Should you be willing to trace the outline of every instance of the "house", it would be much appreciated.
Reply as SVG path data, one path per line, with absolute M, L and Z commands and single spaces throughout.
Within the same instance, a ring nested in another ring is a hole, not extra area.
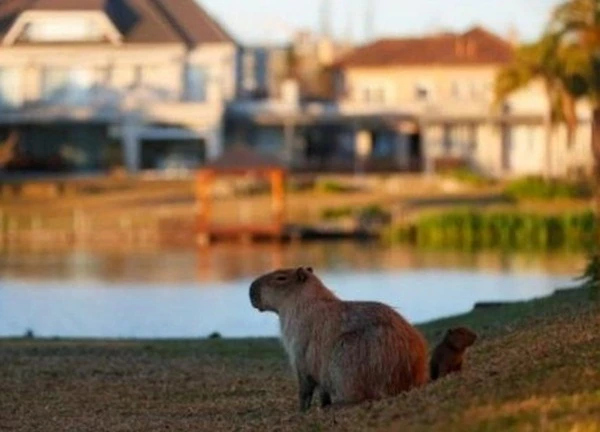
M 511 62 L 513 55 L 513 44 L 480 27 L 475 27 L 463 33 L 444 33 L 415 38 L 383 39 L 359 48 L 335 63 L 335 85 L 339 111 L 342 116 L 378 115 L 389 117 L 394 126 L 384 132 L 371 128 L 362 131 L 364 146 L 369 152 L 378 151 L 397 161 L 398 169 L 417 165 L 429 172 L 452 167 L 467 166 L 488 175 L 503 176 L 542 174 L 548 165 L 553 175 L 562 175 L 570 171 L 588 169 L 591 163 L 589 146 L 590 114 L 586 107 L 580 107 L 580 126 L 573 143 L 567 143 L 565 127 L 557 127 L 551 138 L 551 154 L 546 154 L 547 142 L 546 129 L 548 106 L 543 87 L 538 82 L 509 98 L 501 109 L 494 109 L 493 90 L 495 78 L 500 69 Z M 394 121 L 399 115 L 412 120 Z
M 237 82 L 236 69 L 237 46 L 228 33 L 193 0 L 1 0 L 0 5 L 0 143 L 16 133 L 19 138 L 15 156 L 4 168 L 10 170 L 62 169 L 72 171 L 95 171 L 122 164 L 130 170 L 196 166 L 219 155 L 223 147 L 222 119 L 227 103 L 235 98 Z

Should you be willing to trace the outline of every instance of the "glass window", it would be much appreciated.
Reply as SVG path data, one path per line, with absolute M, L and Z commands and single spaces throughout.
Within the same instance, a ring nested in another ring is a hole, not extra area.
M 420 82 L 415 85 L 415 99 L 419 100 L 424 101 L 430 100 L 432 98 L 433 94 L 432 86 L 426 83 Z
M 21 82 L 21 75 L 17 69 L 11 68 L 0 68 L 0 106 L 18 106 L 21 102 L 22 93 Z
M 48 102 L 58 102 L 78 104 L 87 102 L 93 83 L 92 74 L 90 70 L 79 68 L 46 68 L 43 73 L 42 92 L 42 99 Z
M 463 99 L 467 97 L 468 93 L 468 83 L 464 83 L 458 80 L 454 80 L 452 84 L 452 94 L 453 98 L 458 99 Z
M 20 38 L 21 41 L 38 42 L 56 42 L 101 41 L 104 36 L 100 28 L 95 20 L 78 18 L 72 18 L 50 19 L 42 21 L 38 20 L 27 24 Z
M 361 94 L 362 102 L 366 103 L 370 103 L 381 104 L 387 102 L 387 95 L 384 86 L 375 84 L 371 84 L 362 88 Z
M 206 68 L 200 65 L 188 65 L 186 69 L 186 75 L 185 79 L 186 83 L 186 99 L 190 101 L 201 102 L 206 101 L 207 95 L 207 90 L 208 74 Z

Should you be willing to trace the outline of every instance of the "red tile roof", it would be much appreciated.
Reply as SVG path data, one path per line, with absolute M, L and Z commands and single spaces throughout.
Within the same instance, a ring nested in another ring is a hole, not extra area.
M 182 43 L 192 47 L 205 43 L 224 42 L 233 42 L 232 37 L 197 3 L 193 0 L 0 0 L 0 39 L 4 36 L 21 13 L 27 10 L 63 11 L 68 10 L 103 10 L 123 35 L 124 43 Z
M 34 0 L 32 4 L 27 8 L 30 10 L 59 10 L 63 11 L 68 10 L 103 10 L 106 0 L 59 0 L 61 1 L 53 0 Z
M 509 42 L 480 27 L 476 27 L 462 34 L 447 33 L 439 35 L 419 38 L 383 39 L 357 49 L 340 59 L 335 66 L 339 68 L 354 67 L 382 67 L 400 65 L 426 65 L 430 64 L 447 65 L 464 65 L 503 64 L 511 61 L 513 54 L 513 48 Z

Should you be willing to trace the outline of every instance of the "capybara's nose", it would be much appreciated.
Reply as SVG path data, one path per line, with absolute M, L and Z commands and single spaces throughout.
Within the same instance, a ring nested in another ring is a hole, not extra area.
M 252 306 L 256 308 L 259 308 L 260 296 L 259 287 L 256 281 L 251 284 L 249 293 Z

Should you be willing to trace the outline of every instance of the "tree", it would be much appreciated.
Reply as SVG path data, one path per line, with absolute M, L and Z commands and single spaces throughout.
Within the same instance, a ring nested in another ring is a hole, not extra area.
M 16 147 L 18 143 L 19 138 L 17 132 L 11 131 L 10 135 L 4 142 L 0 144 L 0 168 L 2 168 L 9 164 L 15 157 Z
M 592 131 L 591 148 L 594 159 L 595 194 L 596 200 L 596 230 L 598 238 L 597 244 L 600 244 L 600 0 L 566 0 L 556 8 L 548 27 L 550 31 L 560 35 L 561 44 L 568 47 L 578 54 L 578 60 L 573 63 L 574 68 L 570 73 L 580 85 L 575 96 L 585 97 L 589 101 L 592 108 Z M 600 280 L 600 268 L 597 268 L 598 277 Z
M 543 83 L 548 101 L 548 111 L 546 117 L 546 162 L 545 173 L 547 177 L 552 177 L 552 139 L 555 127 L 558 123 L 563 122 L 567 125 L 569 141 L 571 141 L 577 125 L 575 106 L 576 99 L 572 88 L 575 83 L 570 77 L 569 71 L 575 59 L 574 50 L 561 46 L 561 34 L 547 32 L 538 41 L 520 46 L 516 52 L 513 62 L 500 71 L 496 79 L 495 88 L 496 104 L 502 104 L 513 93 L 528 86 L 537 81 Z

